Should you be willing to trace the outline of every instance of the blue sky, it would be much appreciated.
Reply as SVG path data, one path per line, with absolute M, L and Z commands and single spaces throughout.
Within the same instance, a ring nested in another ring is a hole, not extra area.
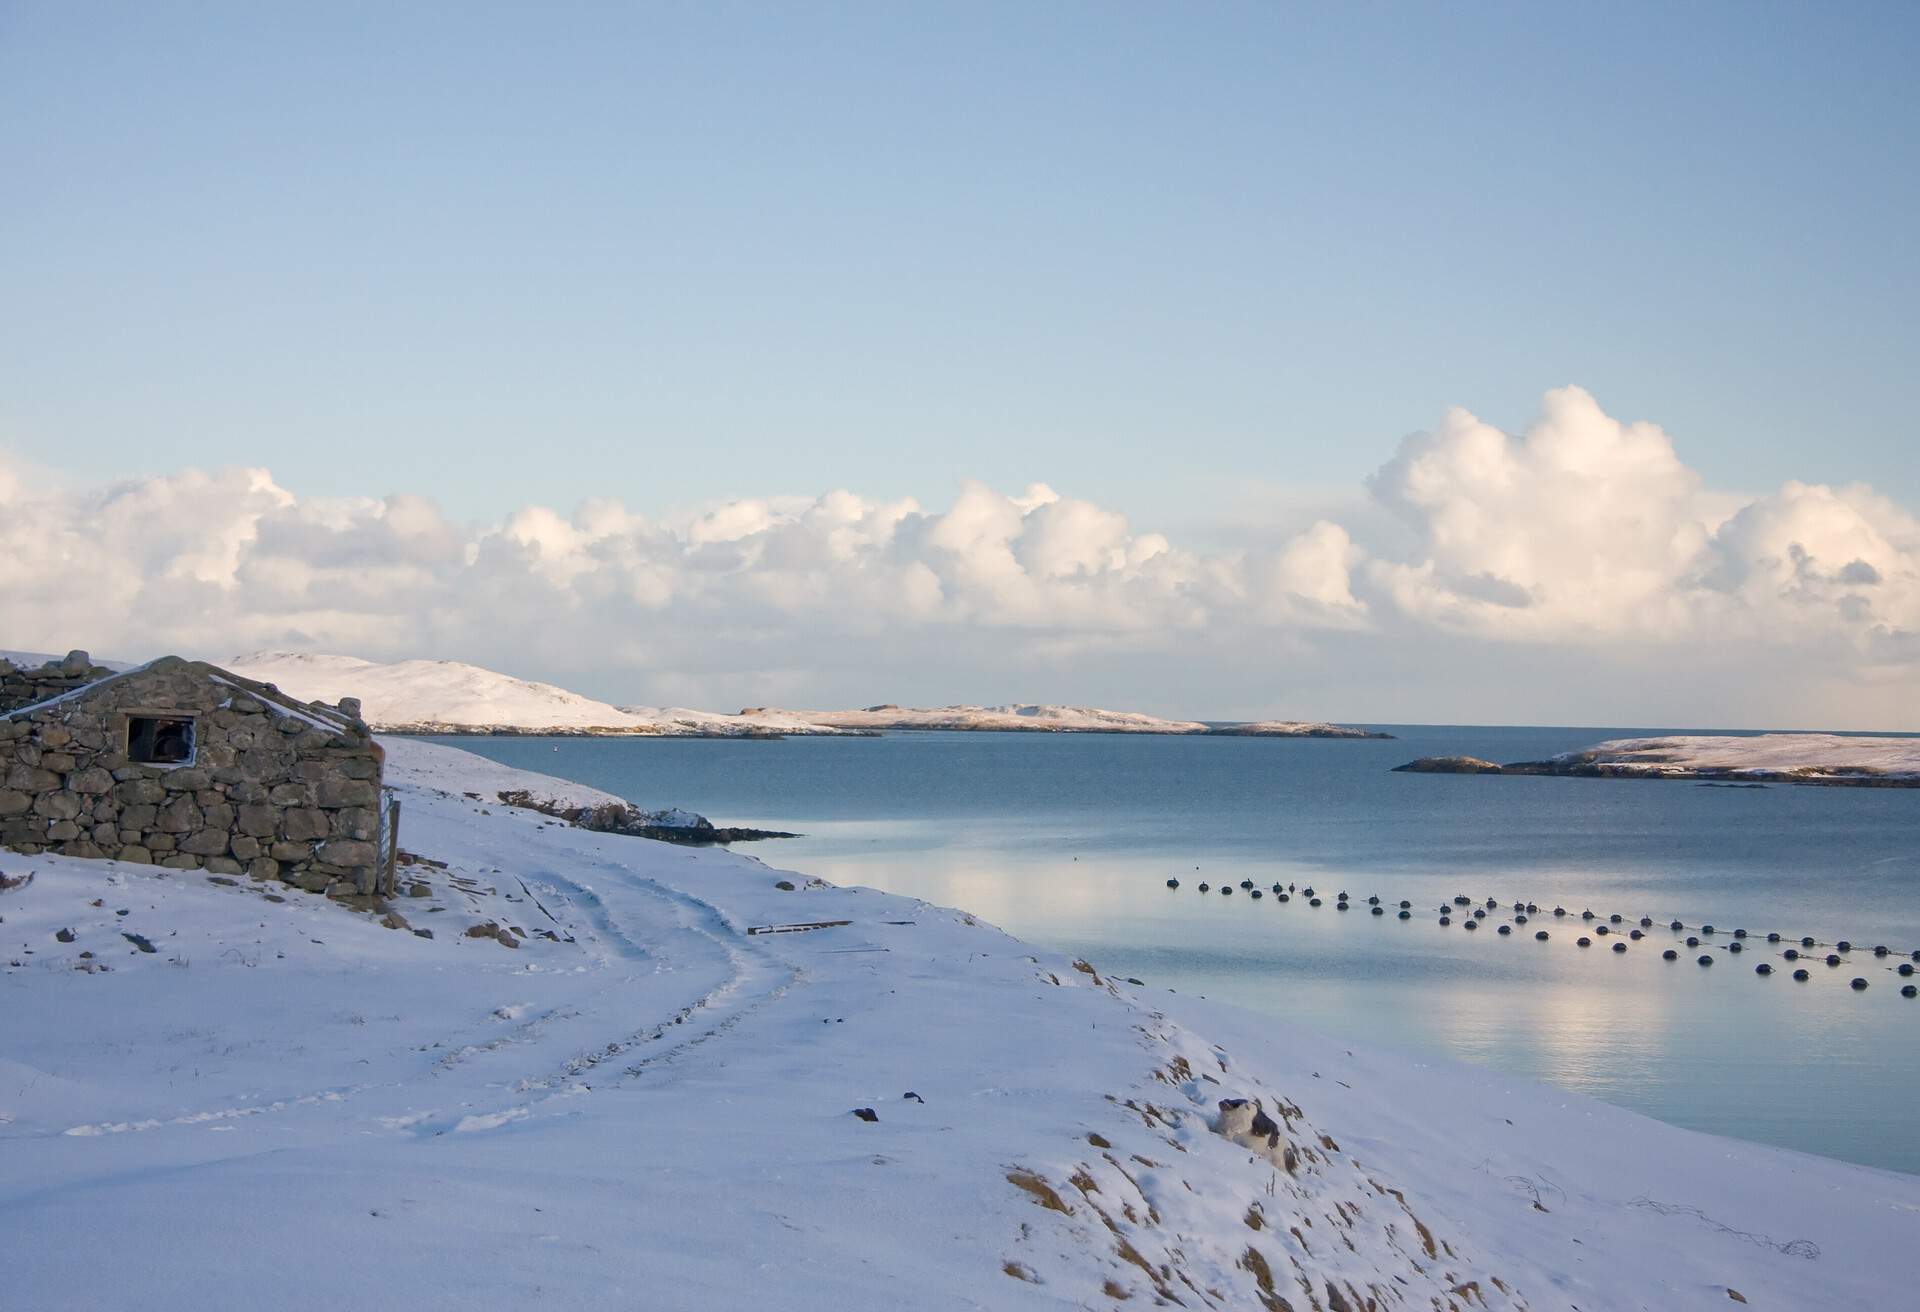
M 622 701 L 706 705 L 1092 700 L 1182 715 L 1920 728 L 1920 458 L 1916 458 L 1920 5 L 667 4 L 0 4 L 0 619 L 9 647 L 222 656 L 261 647 L 471 660 Z
M 1914 6 L 929 5 L 7 5 L 0 18 L 0 443 L 86 482 L 197 465 L 262 464 L 304 495 L 422 491 L 462 518 L 610 493 L 643 510 L 741 495 L 852 490 L 940 499 L 968 476 L 1013 489 L 1039 478 L 1149 523 L 1195 524 L 1251 486 L 1349 490 L 1453 403 L 1516 430 L 1548 386 L 1579 382 L 1618 416 L 1659 421 L 1711 486 L 1763 492 L 1786 478 L 1868 482 L 1909 505 L 1920 500 L 1914 429 L 1916 126 Z

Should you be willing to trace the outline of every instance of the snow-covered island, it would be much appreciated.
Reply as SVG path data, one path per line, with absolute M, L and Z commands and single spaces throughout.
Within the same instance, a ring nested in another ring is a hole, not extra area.
M 747 708 L 741 715 L 791 715 L 828 727 L 874 731 L 932 730 L 957 731 L 1107 733 L 1347 738 L 1391 738 L 1388 734 L 1321 722 L 1275 721 L 1220 723 L 1168 719 L 1140 713 L 1050 704 L 1018 703 L 992 706 L 958 705 L 934 708 L 911 708 L 887 703 L 858 710 L 775 712 L 762 708 Z
M 421 660 L 381 663 L 340 655 L 267 651 L 238 656 L 225 663 L 226 668 L 308 700 L 353 695 L 361 700 L 366 721 L 377 730 L 389 733 L 465 735 L 502 734 L 774 738 L 790 735 L 836 735 L 848 732 L 777 711 L 732 716 L 682 708 L 618 707 L 545 683 L 529 681 L 459 661 Z
M 1394 768 L 1401 772 L 1528 775 L 1685 780 L 1705 782 L 1776 783 L 1869 787 L 1920 787 L 1920 737 L 1877 737 L 1806 733 L 1772 733 L 1747 736 L 1682 735 L 1611 740 L 1539 761 L 1498 764 L 1470 757 L 1423 758 Z
M 608 704 L 553 685 L 530 681 L 458 661 L 422 660 L 382 663 L 339 655 L 264 650 L 232 658 L 224 667 L 307 700 L 333 700 L 344 694 L 360 698 L 367 723 L 384 733 L 453 735 L 574 735 L 763 738 L 810 735 L 871 736 L 881 731 L 946 730 L 1248 735 L 1282 737 L 1383 738 L 1389 735 L 1317 722 L 1269 721 L 1216 725 L 1094 708 L 1030 704 L 991 706 L 958 705 L 931 709 L 881 705 L 858 710 L 812 712 L 751 706 L 733 715 L 688 709 Z
M 1497 1072 L 1376 1052 L 1030 947 L 957 910 L 780 872 L 746 856 L 590 831 L 497 799 L 517 792 L 584 809 L 621 800 L 421 741 L 387 739 L 387 781 L 405 808 L 400 896 L 368 912 L 271 882 L 100 861 L 0 855 L 0 1263 L 8 1308 L 328 1308 L 917 1309 L 1248 1308 L 1299 1312 L 1903 1307 L 1920 1282 L 1920 1179 L 1682 1130 Z

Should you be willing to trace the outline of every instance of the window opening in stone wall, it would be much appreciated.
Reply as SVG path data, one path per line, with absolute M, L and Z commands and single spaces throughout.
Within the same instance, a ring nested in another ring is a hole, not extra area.
M 190 764 L 194 759 L 195 741 L 194 721 L 189 718 L 173 718 L 130 716 L 128 722 L 127 757 L 135 763 L 166 765 Z

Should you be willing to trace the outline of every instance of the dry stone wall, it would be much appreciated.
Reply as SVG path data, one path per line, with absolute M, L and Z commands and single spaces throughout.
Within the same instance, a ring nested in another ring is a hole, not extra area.
M 0 657 L 0 714 L 37 702 L 61 695 L 110 676 L 113 670 L 95 665 L 86 651 L 73 651 L 64 660 L 50 662 L 38 668 L 22 667 Z
M 137 670 L 87 684 L 61 698 L 0 714 L 0 844 L 21 851 L 123 860 L 280 880 L 308 890 L 342 896 L 379 890 L 382 752 L 362 722 L 335 708 L 309 706 L 208 665 L 169 657 Z M 129 757 L 129 719 L 157 715 L 179 716 L 193 721 L 192 759 L 179 764 L 145 764 Z

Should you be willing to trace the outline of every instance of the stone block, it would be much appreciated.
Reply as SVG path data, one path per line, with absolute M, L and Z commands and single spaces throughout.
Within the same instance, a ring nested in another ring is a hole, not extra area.
M 114 794 L 122 803 L 133 805 L 156 805 L 166 800 L 166 791 L 157 778 L 147 774 L 136 774 L 115 784 Z
M 269 854 L 274 860 L 285 863 L 303 863 L 311 860 L 313 856 L 313 844 L 309 842 L 278 841 L 271 844 L 269 848 Z
M 307 785 L 296 783 L 286 783 L 273 786 L 268 793 L 269 800 L 277 807 L 308 807 L 313 805 L 314 797 L 314 790 Z
M 224 856 L 230 849 L 230 837 L 225 831 L 202 829 L 184 836 L 180 841 L 179 850 L 184 853 L 206 856 Z
M 40 764 L 41 768 L 61 774 L 65 774 L 76 770 L 78 762 L 74 754 L 63 752 L 46 752 L 42 757 Z
M 154 859 L 152 854 L 146 847 L 136 844 L 127 844 L 118 848 L 115 854 L 116 859 L 125 862 L 144 865 L 151 865 Z
M 324 812 L 305 808 L 296 808 L 282 812 L 280 832 L 283 838 L 293 841 L 317 840 L 327 837 L 330 832 L 330 824 Z
M 171 869 L 199 869 L 201 864 L 199 857 L 175 853 L 167 856 L 157 861 L 160 866 Z
M 171 793 L 194 792 L 209 786 L 211 779 L 206 771 L 193 767 L 183 767 L 166 771 L 159 776 L 162 787 Z
M 0 791 L 0 817 L 19 815 L 28 812 L 32 806 L 33 798 L 23 792 L 8 789 Z
M 262 845 L 259 838 L 245 834 L 237 834 L 231 838 L 230 850 L 235 857 L 244 861 L 249 861 L 261 855 Z
M 176 836 L 170 833 L 155 831 L 148 831 L 143 836 L 143 844 L 151 850 L 157 853 L 170 853 L 176 849 L 178 841 Z
M 200 809 L 190 796 L 178 795 L 159 809 L 155 826 L 163 832 L 177 834 L 191 833 L 200 829 L 204 826 L 204 817 Z
M 79 816 L 84 808 L 81 798 L 74 794 L 65 792 L 46 792 L 34 799 L 33 812 L 59 820 L 71 820 Z
M 257 803 L 250 803 L 239 806 L 236 813 L 236 824 L 241 833 L 260 838 L 269 838 L 278 833 L 280 814 L 273 806 Z
M 367 841 L 376 839 L 378 826 L 378 814 L 370 808 L 346 808 L 332 813 L 331 830 L 333 836 Z
M 51 822 L 45 831 L 47 839 L 54 842 L 69 842 L 79 839 L 81 832 L 79 828 L 72 820 L 62 819 Z
M 323 843 L 318 850 L 318 856 L 323 861 L 340 867 L 371 867 L 376 860 L 378 854 L 374 843 L 356 840 L 335 838 Z
M 208 828 L 224 832 L 229 831 L 234 827 L 236 816 L 235 808 L 223 801 L 203 808 L 204 822 Z
M 245 873 L 245 867 L 239 862 L 227 857 L 213 856 L 208 858 L 204 865 L 205 869 L 215 873 L 229 875 L 240 875 Z
M 146 829 L 154 826 L 157 819 L 158 807 L 150 804 L 137 804 L 123 807 L 120 813 L 120 822 L 123 828 Z
M 252 878 L 262 880 L 277 879 L 280 873 L 280 864 L 271 858 L 262 856 L 251 860 L 247 867 L 247 874 Z
M 61 780 L 58 775 L 50 771 L 16 763 L 8 771 L 5 782 L 6 788 L 33 794 L 41 794 L 60 787 Z
M 73 772 L 67 781 L 67 790 L 84 795 L 95 795 L 106 794 L 115 786 L 111 773 L 107 770 L 96 767 L 92 767 Z
M 378 787 L 369 781 L 340 778 L 328 778 L 320 782 L 316 788 L 317 803 L 321 808 L 334 809 L 353 807 L 375 808 L 379 802 Z

